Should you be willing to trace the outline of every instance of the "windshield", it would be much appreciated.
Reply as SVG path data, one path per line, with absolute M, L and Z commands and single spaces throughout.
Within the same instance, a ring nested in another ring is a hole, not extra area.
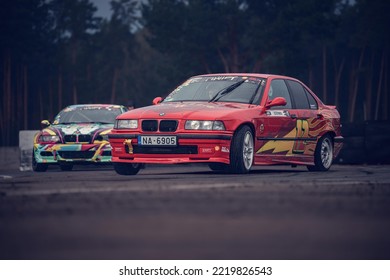
M 266 80 L 260 78 L 237 76 L 208 76 L 206 77 L 195 77 L 188 80 L 179 86 L 167 96 L 163 102 L 191 101 L 224 102 L 232 102 L 252 104 L 258 103 L 260 95 Z
M 114 124 L 115 119 L 118 115 L 122 113 L 121 109 L 118 107 L 113 107 L 82 106 L 78 107 L 68 107 L 63 110 L 57 115 L 53 124 L 83 123 L 103 123 Z

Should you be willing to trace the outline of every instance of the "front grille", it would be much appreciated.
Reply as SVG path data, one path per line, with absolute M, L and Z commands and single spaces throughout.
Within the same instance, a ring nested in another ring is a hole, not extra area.
M 88 135 L 78 135 L 78 142 L 86 142 L 90 143 L 91 139 L 91 135 L 87 134 Z
M 87 134 L 86 135 L 82 134 L 80 135 L 65 135 L 64 137 L 64 141 L 65 143 L 70 142 L 74 143 L 81 142 L 85 142 L 90 143 L 91 139 L 91 135 Z
M 64 137 L 64 141 L 67 142 L 76 142 L 77 140 L 77 139 L 76 135 L 65 135 Z
M 41 153 L 40 151 L 40 155 L 44 157 L 54 156 L 53 155 L 53 153 L 51 152 L 46 151 L 42 151 Z
M 198 151 L 197 146 L 190 146 L 190 145 L 171 147 L 149 147 L 134 145 L 133 148 L 133 153 L 136 154 L 198 154 Z M 129 152 L 127 144 L 125 148 L 127 154 Z
M 58 151 L 58 153 L 62 158 L 67 159 L 89 159 L 93 157 L 95 153 L 94 151 Z
M 142 130 L 145 131 L 157 131 L 158 125 L 158 124 L 157 120 L 143 120 L 142 123 Z
M 159 130 L 162 132 L 172 132 L 176 131 L 178 123 L 176 120 L 162 120 L 160 121 Z

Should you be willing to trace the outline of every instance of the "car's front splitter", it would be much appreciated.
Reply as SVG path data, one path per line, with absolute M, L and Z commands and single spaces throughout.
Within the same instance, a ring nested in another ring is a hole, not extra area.
M 81 162 L 100 163 L 107 163 L 111 162 L 111 147 L 107 141 L 102 141 L 97 143 L 91 144 L 34 144 L 34 148 L 33 151 L 36 162 L 39 163 L 54 164 L 62 162 L 70 162 L 77 163 Z
M 112 147 L 112 162 L 133 163 L 146 163 L 165 164 L 205 162 L 217 162 L 229 164 L 230 162 L 230 140 L 218 139 L 206 139 L 180 138 L 177 146 L 148 146 L 138 145 L 137 138 L 133 139 L 110 138 L 110 143 Z

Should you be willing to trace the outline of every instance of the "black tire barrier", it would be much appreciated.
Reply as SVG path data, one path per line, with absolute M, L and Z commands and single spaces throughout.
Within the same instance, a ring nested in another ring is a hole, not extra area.
M 386 121 L 368 121 L 370 122 L 358 123 L 351 123 L 343 124 L 342 130 L 342 134 L 344 138 L 344 145 L 335 163 L 352 164 L 390 164 L 390 122 Z

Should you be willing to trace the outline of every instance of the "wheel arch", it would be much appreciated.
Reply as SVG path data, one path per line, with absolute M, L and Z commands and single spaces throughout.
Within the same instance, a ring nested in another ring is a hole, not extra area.
M 336 137 L 336 133 L 333 131 L 327 131 L 318 139 L 324 138 L 322 137 L 329 136 L 331 139 L 333 147 L 334 145 L 334 138 Z
M 256 133 L 254 124 L 250 122 L 244 122 L 237 126 L 235 130 L 234 131 L 234 135 L 244 126 L 248 126 L 251 130 L 254 138 L 256 137 Z

